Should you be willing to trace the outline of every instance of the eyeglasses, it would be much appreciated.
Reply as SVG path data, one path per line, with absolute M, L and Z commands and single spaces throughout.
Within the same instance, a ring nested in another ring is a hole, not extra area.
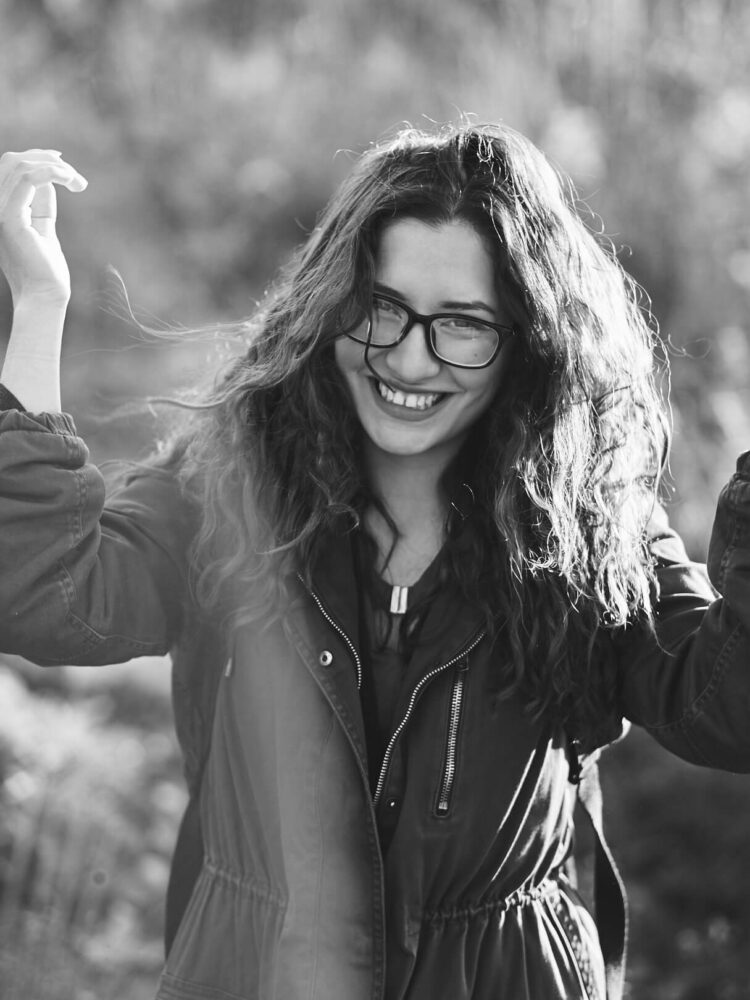
M 365 335 L 361 337 L 359 329 L 346 333 L 352 340 L 377 348 L 393 347 L 403 340 L 415 324 L 421 324 L 431 353 L 439 360 L 453 367 L 475 369 L 487 367 L 494 361 L 502 345 L 515 332 L 513 328 L 459 313 L 419 314 L 402 302 L 382 294 L 374 294 Z

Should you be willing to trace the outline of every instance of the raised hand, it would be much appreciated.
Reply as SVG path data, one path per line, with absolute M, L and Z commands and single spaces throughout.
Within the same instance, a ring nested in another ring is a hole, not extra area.
M 20 153 L 9 152 L 0 157 L 0 266 L 10 286 L 14 308 L 12 330 L 0 380 L 29 410 L 60 410 L 59 366 L 64 318 L 70 294 L 70 276 L 67 263 L 55 231 L 56 211 L 56 184 L 78 193 L 86 188 L 87 181 L 55 151 L 35 149 Z
M 70 277 L 68 267 L 55 231 L 56 209 L 55 184 L 74 192 L 84 191 L 88 182 L 54 150 L 33 149 L 23 152 L 8 152 L 0 157 L 0 266 L 9 284 L 15 305 L 28 298 L 66 302 L 70 294 Z

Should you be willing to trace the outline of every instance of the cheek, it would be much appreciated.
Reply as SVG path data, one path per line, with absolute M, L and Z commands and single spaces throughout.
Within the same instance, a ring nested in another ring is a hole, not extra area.
M 466 373 L 464 384 L 476 402 L 476 405 L 485 408 L 492 402 L 508 375 L 508 369 L 511 355 L 502 353 L 494 363 L 491 368 L 480 372 Z
M 334 356 L 336 365 L 341 373 L 345 376 L 361 367 L 362 355 L 362 346 L 347 337 L 342 337 L 336 340 L 334 348 Z

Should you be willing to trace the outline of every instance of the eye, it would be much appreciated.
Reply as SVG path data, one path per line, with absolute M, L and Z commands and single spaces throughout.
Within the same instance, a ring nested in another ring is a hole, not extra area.
M 383 319 L 399 318 L 403 315 L 402 311 L 396 304 L 374 295 L 372 302 L 373 315 Z
M 448 332 L 463 333 L 470 334 L 487 332 L 490 328 L 485 325 L 482 321 L 469 316 L 455 315 L 441 318 L 440 323 L 441 328 Z

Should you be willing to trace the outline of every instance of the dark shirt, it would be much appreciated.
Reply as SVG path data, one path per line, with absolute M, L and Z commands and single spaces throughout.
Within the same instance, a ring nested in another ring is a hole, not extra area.
M 390 613 L 392 586 L 375 572 L 365 543 L 359 537 L 354 544 L 355 568 L 360 596 L 359 625 L 363 671 L 361 698 L 366 740 L 371 790 L 375 791 L 381 766 L 388 743 L 399 721 L 396 717 L 396 710 L 410 659 L 410 650 L 417 639 L 421 622 L 419 617 L 406 619 L 409 630 L 408 636 L 404 634 L 405 616 Z M 408 607 L 413 608 L 425 605 L 438 583 L 440 558 L 439 553 L 419 579 L 408 591 Z

